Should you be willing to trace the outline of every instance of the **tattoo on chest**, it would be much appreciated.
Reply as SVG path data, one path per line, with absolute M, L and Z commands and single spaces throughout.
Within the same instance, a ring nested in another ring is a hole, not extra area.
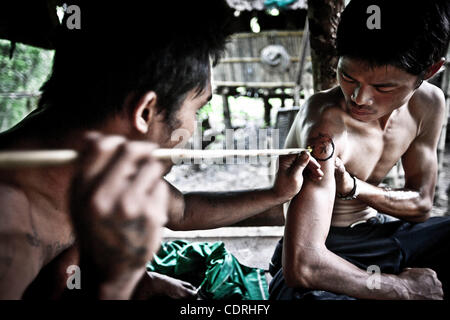
M 335 146 L 333 141 L 330 135 L 323 133 L 319 133 L 318 136 L 310 139 L 309 140 L 308 148 L 312 149 L 312 154 L 316 160 L 321 161 L 326 161 L 332 158 L 334 154 L 335 150 Z
M 50 244 L 47 245 L 45 251 L 46 249 L 46 255 L 50 257 L 54 257 L 57 256 L 65 249 L 70 245 L 66 244 L 63 244 L 59 241 L 55 241 L 54 243 Z
M 69 236 L 68 240 L 64 241 L 57 240 L 50 243 L 45 239 L 49 238 L 44 235 L 44 241 L 38 233 L 34 222 L 32 214 L 30 212 L 29 219 L 30 217 L 31 232 L 26 233 L 25 237 L 28 244 L 32 247 L 42 247 L 43 250 L 42 261 L 45 261 L 45 259 L 51 259 L 55 257 L 74 243 L 75 239 L 75 235 L 73 229 Z
M 41 245 L 41 241 L 36 233 L 33 232 L 33 234 L 27 233 L 26 235 L 26 239 L 29 245 L 33 247 L 39 247 Z
M 26 235 L 26 239 L 29 245 L 33 247 L 38 247 L 41 245 L 41 241 L 36 229 L 31 212 L 29 214 L 31 229 L 31 233 L 27 233 Z

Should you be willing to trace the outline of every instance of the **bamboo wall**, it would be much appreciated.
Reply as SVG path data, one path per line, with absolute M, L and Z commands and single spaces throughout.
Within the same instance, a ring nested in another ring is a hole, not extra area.
M 213 74 L 215 84 L 218 86 L 232 87 L 243 86 L 263 88 L 280 87 L 294 87 L 298 69 L 301 42 L 303 31 L 265 31 L 258 33 L 241 33 L 233 35 L 231 41 L 227 44 L 225 56 L 221 60 L 219 64 L 215 67 Z M 290 66 L 285 72 L 275 67 L 271 67 L 261 62 L 260 54 L 263 49 L 270 45 L 280 45 L 285 48 L 290 57 Z

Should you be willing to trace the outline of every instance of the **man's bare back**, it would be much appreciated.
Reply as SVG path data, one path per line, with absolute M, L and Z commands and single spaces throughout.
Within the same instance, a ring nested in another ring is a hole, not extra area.
M 10 250 L 8 262 L 4 261 L 0 266 L 0 278 L 4 277 L 3 280 L 11 281 L 8 292 L 13 297 L 20 296 L 25 289 L 27 284 L 31 283 L 43 268 L 50 263 L 55 276 L 50 279 L 46 279 L 49 288 L 60 287 L 58 291 L 62 292 L 66 285 L 67 267 L 71 265 L 78 265 L 78 253 L 74 246 L 75 240 L 75 233 L 72 226 L 68 204 L 70 181 L 73 169 L 70 165 L 62 168 L 33 169 L 27 168 L 0 171 L 0 205 L 2 209 L 0 216 L 0 226 L 2 234 L 14 234 L 14 242 L 8 239 Z M 13 132 L 7 136 L 15 142 L 13 146 L 4 143 L 3 148 L 46 149 L 45 141 L 37 142 L 33 139 L 25 140 Z M 32 268 L 10 268 L 10 266 L 25 265 L 32 265 Z M 57 259 L 60 255 L 62 259 Z

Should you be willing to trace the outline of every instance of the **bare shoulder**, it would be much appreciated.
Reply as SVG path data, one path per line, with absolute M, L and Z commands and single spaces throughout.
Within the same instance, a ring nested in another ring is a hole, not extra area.
M 320 126 L 323 124 L 330 125 L 330 123 L 334 123 L 338 124 L 342 122 L 344 112 L 340 106 L 341 100 L 340 89 L 337 87 L 329 90 L 316 93 L 309 98 L 301 107 L 294 124 L 297 130 L 301 130 L 303 131 L 307 128 Z
M 423 82 L 419 89 L 415 92 L 411 100 L 410 105 L 410 109 L 414 117 L 421 119 L 419 120 L 425 119 L 434 120 L 435 121 L 444 116 L 445 108 L 445 98 L 444 94 L 442 90 L 436 86 L 427 82 Z
M 327 121 L 331 119 L 341 118 L 343 111 L 341 107 L 342 102 L 343 98 L 341 91 L 339 87 L 334 88 L 316 93 L 309 98 L 305 105 L 305 110 L 309 117 L 317 121 Z
M 345 121 L 345 113 L 341 106 L 343 99 L 339 86 L 335 88 L 317 93 L 310 97 L 303 107 L 296 121 L 296 128 L 301 140 L 314 149 L 313 154 L 317 159 L 328 158 L 331 151 L 340 144 L 339 142 L 345 135 L 346 128 Z M 319 155 L 319 150 L 321 150 Z

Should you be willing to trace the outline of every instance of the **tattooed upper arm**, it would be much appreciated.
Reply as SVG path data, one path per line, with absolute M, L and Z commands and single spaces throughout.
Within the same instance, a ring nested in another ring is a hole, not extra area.
M 322 161 L 326 161 L 332 158 L 334 154 L 335 150 L 335 145 L 331 135 L 325 132 L 318 132 L 318 134 L 313 136 L 308 139 L 308 146 L 313 151 L 311 152 L 315 159 Z

